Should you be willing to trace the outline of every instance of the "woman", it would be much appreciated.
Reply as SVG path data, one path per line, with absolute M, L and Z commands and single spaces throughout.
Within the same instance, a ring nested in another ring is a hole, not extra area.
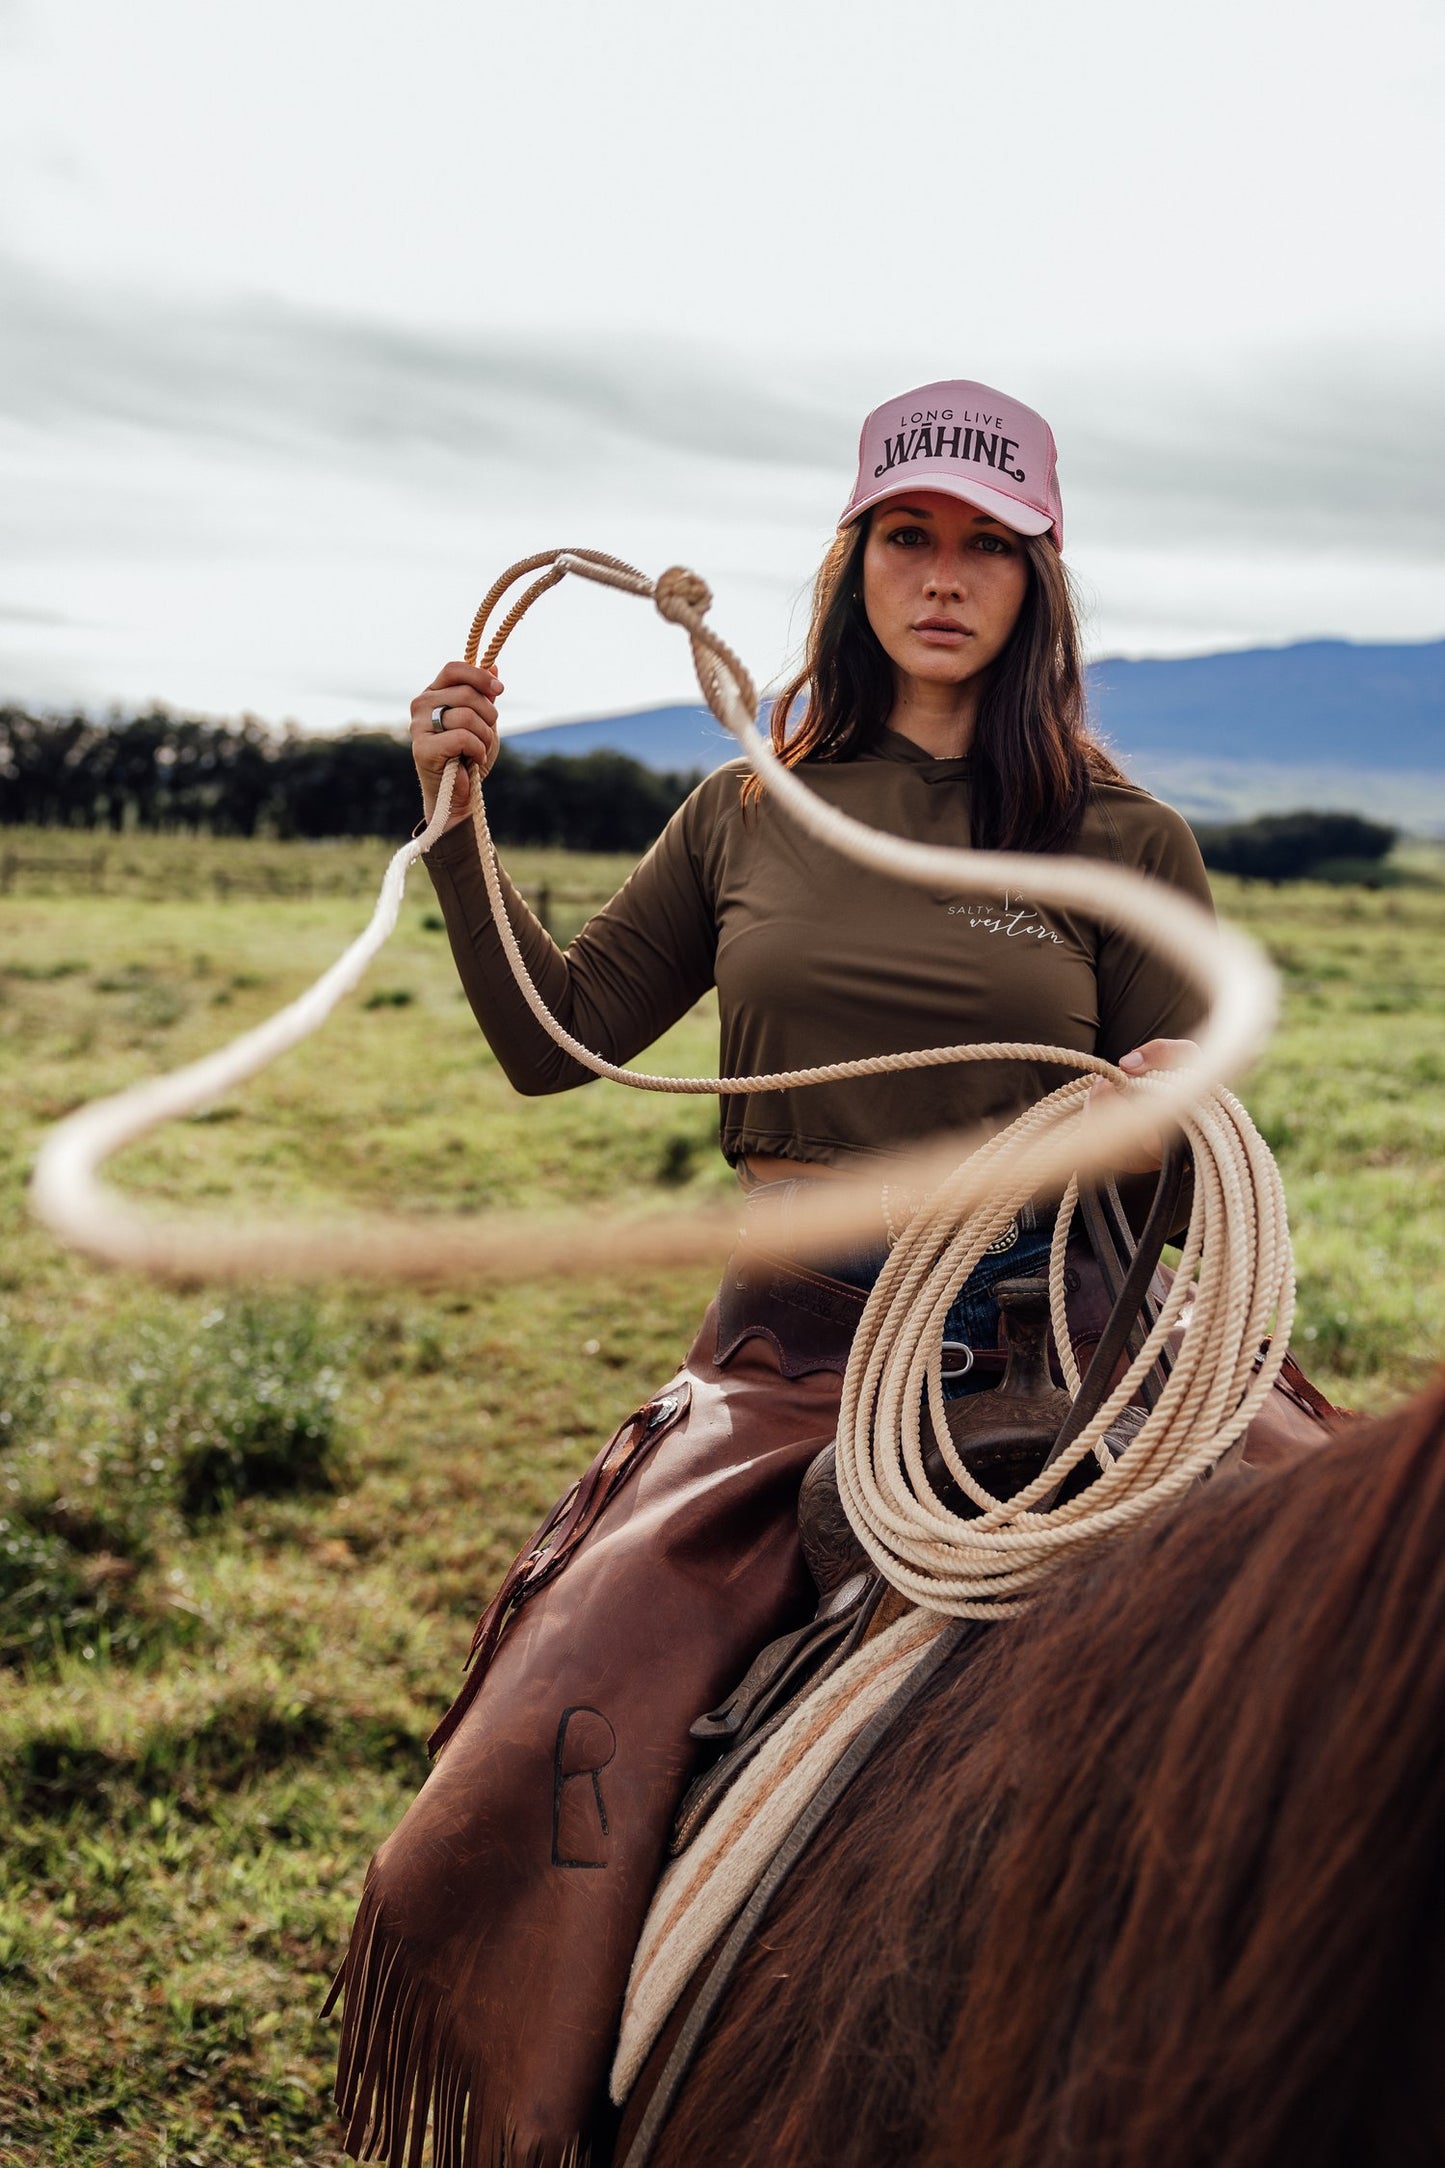
M 730 1267 L 681 1372 L 628 1421 L 516 1564 L 479 1626 L 469 1682 L 434 1739 L 440 1758 L 418 1801 L 373 1864 L 347 1963 L 340 2097 L 352 2145 L 400 2163 L 432 2100 L 437 2162 L 567 2162 L 604 2142 L 599 2103 L 630 1956 L 695 1754 L 688 1727 L 729 1689 L 764 1642 L 812 1614 L 793 1511 L 803 1470 L 831 1433 L 850 1336 L 899 1207 L 883 1180 L 889 1156 L 938 1131 L 1001 1124 L 1063 1079 L 1048 1065 L 970 1063 L 722 1101 L 721 1148 L 752 1194 L 874 1161 L 881 1165 L 878 1241 L 822 1271 Z M 1186 823 L 1124 778 L 1088 735 L 1051 434 L 1038 414 L 986 386 L 952 381 L 906 393 L 863 423 L 856 486 L 819 574 L 804 666 L 774 705 L 773 742 L 818 792 L 861 820 L 922 842 L 1101 856 L 1168 882 L 1207 904 L 1207 879 Z M 508 884 L 505 900 L 529 968 L 547 1003 L 579 1040 L 616 1061 L 630 1060 L 715 985 L 724 1074 L 762 1074 L 969 1039 L 1064 1044 L 1140 1069 L 1177 1059 L 1197 1007 L 1174 974 L 1114 931 L 1016 893 L 946 895 L 887 881 L 805 837 L 734 762 L 699 785 L 624 887 L 562 955 Z M 469 782 L 461 772 L 450 826 L 427 858 L 469 1000 L 505 1073 L 523 1093 L 561 1091 L 591 1079 L 539 1028 L 515 987 L 492 922 L 469 825 Z M 485 776 L 497 753 L 497 677 L 450 663 L 412 705 L 412 741 L 428 813 L 448 758 L 461 753 Z M 997 1379 L 995 1280 L 1041 1269 L 1050 1231 L 1025 1214 L 970 1278 L 949 1315 L 954 1369 L 970 1388 Z

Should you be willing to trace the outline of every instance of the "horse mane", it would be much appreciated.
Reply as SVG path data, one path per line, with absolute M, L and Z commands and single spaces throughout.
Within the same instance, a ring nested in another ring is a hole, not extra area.
M 1445 2109 L 1434 2069 L 1445 1991 L 1445 1379 L 1412 1406 L 1347 1433 L 1295 1468 L 1208 1483 L 1178 1508 L 1060 1577 L 1032 1612 L 962 1649 L 867 1769 L 780 1894 L 701 2050 L 657 2153 L 654 2168 L 718 2168 L 750 2158 L 777 2168 L 1065 2168 L 1282 2168 L 1385 2168 L 1445 2159 Z

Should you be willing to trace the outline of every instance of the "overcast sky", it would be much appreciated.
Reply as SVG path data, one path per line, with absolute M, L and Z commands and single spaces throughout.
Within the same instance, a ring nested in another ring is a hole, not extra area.
M 1435 0 L 1222 0 L 1186 11 L 1149 0 L 1013 0 L 1000 9 L 854 0 L 599 1 L 257 0 L 225 10 L 179 0 L 0 0 L 0 700 L 170 703 L 324 724 L 392 718 L 462 641 L 477 599 L 509 558 L 560 543 L 699 568 L 716 589 L 715 621 L 763 679 L 775 675 L 802 631 L 801 597 L 849 489 L 861 413 L 912 384 L 959 374 L 1007 388 L 1048 415 L 1058 436 L 1069 556 L 1084 587 L 1093 652 L 1180 653 L 1321 635 L 1408 640 L 1445 634 L 1445 298 L 1438 272 L 1445 18 Z M 584 590 L 545 601 L 508 652 L 509 712 L 523 722 L 693 695 L 685 644 L 633 601 Z

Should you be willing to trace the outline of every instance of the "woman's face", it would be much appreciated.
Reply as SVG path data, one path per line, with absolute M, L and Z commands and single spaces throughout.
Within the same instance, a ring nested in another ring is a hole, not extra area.
M 1015 629 L 1028 588 L 1029 568 L 1021 538 L 997 520 L 950 495 L 921 490 L 887 502 L 873 512 L 864 549 L 862 591 L 868 621 L 889 658 L 906 679 L 961 686 L 981 677 L 1002 651 Z

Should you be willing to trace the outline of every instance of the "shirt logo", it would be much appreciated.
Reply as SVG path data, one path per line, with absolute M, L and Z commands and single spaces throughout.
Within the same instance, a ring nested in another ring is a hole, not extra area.
M 980 898 L 947 905 L 948 915 L 962 917 L 970 929 L 1009 939 L 1029 939 L 1063 945 L 1063 937 L 1044 924 L 1037 907 L 1021 895 L 1006 891 L 1001 905 L 992 899 Z

